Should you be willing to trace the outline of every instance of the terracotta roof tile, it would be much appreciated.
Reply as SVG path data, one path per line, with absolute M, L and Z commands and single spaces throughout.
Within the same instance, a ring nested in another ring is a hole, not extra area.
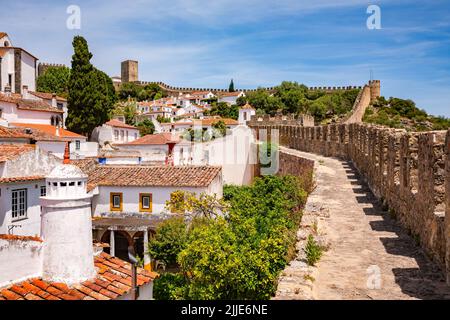
M 23 130 L 15 128 L 11 128 L 1 127 L 0 125 L 0 138 L 5 138 L 18 139 L 16 138 L 25 139 L 31 139 L 32 137 L 32 135 L 24 133 Z
M 52 100 L 53 96 L 53 94 L 51 93 L 39 92 L 29 91 L 29 93 L 39 98 L 47 100 Z M 59 96 L 56 96 L 57 101 L 64 102 L 68 101 L 64 98 Z
M 38 300 L 42 299 L 49 300 L 106 300 L 115 299 L 120 296 L 125 294 L 131 290 L 131 277 L 127 271 L 131 268 L 129 263 L 113 257 L 105 253 L 102 253 L 94 258 L 96 266 L 103 265 L 107 271 L 102 275 L 98 274 L 96 278 L 73 286 L 69 286 L 63 283 L 49 282 L 42 279 L 31 279 L 11 286 L 0 291 L 0 300 Z M 149 272 L 138 267 L 138 285 L 142 285 L 148 283 L 157 277 L 158 274 Z
M 214 179 L 221 173 L 221 167 L 207 166 L 180 166 L 176 167 L 166 166 L 97 166 L 96 169 L 84 173 L 88 174 L 88 191 L 92 190 L 97 186 L 161 186 L 182 187 L 204 187 L 209 186 Z
M 175 143 L 179 142 L 180 138 L 179 135 L 177 135 L 170 133 L 158 133 L 160 134 L 155 134 L 147 135 L 131 142 L 122 144 L 120 145 L 164 145 L 170 142 L 174 142 Z
M 24 236 L 4 234 L 0 234 L 0 239 L 9 240 L 15 240 L 26 241 L 30 241 L 43 242 L 43 241 L 40 237 L 32 236 Z
M 28 128 L 29 129 L 42 131 L 43 132 L 55 139 L 62 138 L 82 138 L 86 139 L 86 137 L 81 135 L 62 128 L 59 128 L 59 135 L 57 135 L 57 129 L 55 126 L 49 125 L 40 124 L 22 123 L 10 123 L 16 127 Z
M 0 101 L 11 103 L 16 105 L 18 109 L 34 111 L 45 112 L 59 113 L 61 114 L 65 112 L 53 107 L 49 104 L 41 100 L 27 99 L 23 99 L 21 95 L 16 94 L 12 94 L 9 96 L 3 93 L 0 93 Z
M 105 123 L 106 125 L 116 127 L 122 128 L 137 129 L 136 127 L 126 124 L 118 120 L 114 119 L 111 120 Z
M 30 152 L 35 150 L 35 145 L 27 144 L 0 144 L 0 162 L 3 162 L 17 158 L 23 154 L 23 153 Z
M 4 178 L 0 178 L 0 184 L 14 183 L 27 182 L 44 180 L 46 178 L 43 176 L 30 176 L 26 177 L 16 177 Z

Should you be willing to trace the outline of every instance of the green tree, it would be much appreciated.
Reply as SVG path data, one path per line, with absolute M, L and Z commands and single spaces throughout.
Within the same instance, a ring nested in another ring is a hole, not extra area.
M 259 88 L 254 92 L 249 92 L 247 95 L 247 100 L 256 110 L 261 109 L 267 114 L 273 115 L 277 113 L 277 111 L 285 108 L 279 97 L 271 96 L 265 89 Z
M 221 120 L 220 120 L 212 125 L 213 131 L 213 136 L 216 137 L 223 137 L 226 135 L 227 129 L 226 124 Z
M 136 125 L 139 130 L 141 138 L 142 137 L 146 135 L 153 134 L 155 130 L 155 129 L 154 125 L 152 121 L 148 119 L 144 119 L 144 120 Z
M 239 109 L 238 105 L 233 105 L 229 106 L 226 102 L 220 102 L 218 103 L 213 103 L 211 108 L 212 109 L 207 112 L 209 116 L 210 115 L 215 116 L 219 116 L 223 118 L 228 118 L 237 120 L 239 116 Z
M 175 266 L 177 261 L 177 257 L 186 245 L 187 235 L 187 228 L 183 217 L 174 217 L 164 221 L 157 227 L 155 237 L 151 239 L 148 245 L 148 251 L 153 259 L 163 261 L 168 266 Z
M 232 78 L 231 81 L 229 85 L 229 92 L 235 92 L 234 82 Z
M 108 120 L 113 109 L 116 98 L 114 87 L 111 78 L 103 72 L 95 68 L 90 62 L 92 55 L 89 51 L 87 42 L 82 36 L 76 36 L 73 41 L 74 53 L 72 57 L 72 68 L 69 80 L 68 110 L 67 127 L 71 130 L 89 137 L 94 128 L 103 124 Z
M 133 101 L 127 102 L 129 101 L 123 101 L 117 103 L 112 113 L 114 115 L 123 115 L 125 118 L 127 124 L 131 125 L 135 125 L 135 121 L 137 110 L 137 103 Z
M 123 83 L 120 87 L 118 93 L 118 98 L 123 101 L 128 99 L 130 98 L 135 100 L 139 100 L 140 95 L 143 90 L 143 87 L 134 83 Z
M 66 67 L 49 67 L 44 73 L 37 78 L 37 92 L 55 93 L 60 96 L 67 98 L 68 94 L 69 83 L 70 73 L 70 68 Z

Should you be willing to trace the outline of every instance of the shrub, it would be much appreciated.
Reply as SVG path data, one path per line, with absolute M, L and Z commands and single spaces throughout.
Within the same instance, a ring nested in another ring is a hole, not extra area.
M 323 248 L 317 243 L 312 235 L 309 235 L 308 238 L 306 246 L 304 250 L 305 250 L 307 261 L 309 265 L 313 266 L 319 261 L 322 256 L 323 252 Z
M 163 261 L 167 265 L 175 265 L 177 261 L 177 257 L 179 253 L 186 245 L 187 233 L 186 225 L 183 218 L 176 217 L 163 221 L 157 228 L 155 237 L 151 239 L 148 245 L 148 250 L 152 258 L 158 260 Z
M 186 282 L 185 277 L 181 274 L 164 273 L 159 278 L 155 279 L 153 289 L 153 295 L 155 300 L 177 300 L 184 299 L 186 288 Z

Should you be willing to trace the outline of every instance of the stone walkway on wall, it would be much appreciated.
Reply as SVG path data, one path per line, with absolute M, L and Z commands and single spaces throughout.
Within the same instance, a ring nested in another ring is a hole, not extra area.
M 389 214 L 381 209 L 378 202 L 369 189 L 361 180 L 357 171 L 350 162 L 320 156 L 289 149 L 281 148 L 286 152 L 316 161 L 316 188 L 309 198 L 301 228 L 298 233 L 298 242 L 299 255 L 284 271 L 280 279 L 277 295 L 274 299 L 444 299 L 450 299 L 450 288 L 446 284 L 443 274 L 439 267 L 428 259 L 424 252 L 415 242 Z M 305 264 L 302 250 L 307 235 L 311 232 L 313 224 L 318 226 L 318 240 L 329 247 L 316 267 L 310 267 Z

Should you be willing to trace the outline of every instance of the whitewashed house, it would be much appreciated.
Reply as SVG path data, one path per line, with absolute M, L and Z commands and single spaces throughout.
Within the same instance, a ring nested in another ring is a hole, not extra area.
M 112 119 L 104 124 L 100 127 L 95 128 L 91 136 L 91 140 L 97 142 L 102 146 L 105 145 L 106 142 L 114 144 L 127 143 L 134 141 L 140 137 L 139 130 L 138 128 L 127 124 L 116 119 Z
M 245 97 L 245 93 L 242 91 L 238 92 L 224 92 L 219 94 L 218 97 L 218 102 L 224 102 L 230 105 L 234 105 L 237 104 L 237 99 L 241 97 Z
M 13 44 L 9 36 L 4 32 L 0 32 L 0 91 L 5 91 L 5 87 L 10 87 L 12 93 L 21 93 L 23 86 L 27 86 L 30 90 L 35 91 L 36 89 L 36 70 L 38 58 L 22 48 L 13 46 Z
M 87 177 L 78 167 L 68 164 L 68 151 L 64 163 L 57 166 L 47 175 L 44 183 L 48 188 L 48 192 L 40 198 L 42 210 L 40 221 L 42 237 L 21 236 L 5 234 L 0 234 L 0 271 L 0 300 L 129 300 L 134 298 L 132 292 L 132 273 L 123 270 L 131 269 L 129 263 L 93 248 L 91 203 L 92 195 L 87 193 Z M 136 282 L 139 289 L 139 300 L 151 300 L 153 296 L 153 281 L 158 275 L 139 268 L 137 268 Z
M 28 236 L 40 235 L 40 216 L 41 212 L 39 200 L 39 197 L 46 194 L 45 176 L 56 166 L 61 163 L 61 160 L 41 150 L 36 145 L 24 144 L 0 144 L 0 234 L 30 235 Z
M 250 104 L 246 103 L 245 105 L 239 108 L 239 116 L 238 121 L 240 125 L 246 125 L 247 121 L 250 121 L 252 116 L 255 115 L 256 115 L 256 109 L 253 108 Z

